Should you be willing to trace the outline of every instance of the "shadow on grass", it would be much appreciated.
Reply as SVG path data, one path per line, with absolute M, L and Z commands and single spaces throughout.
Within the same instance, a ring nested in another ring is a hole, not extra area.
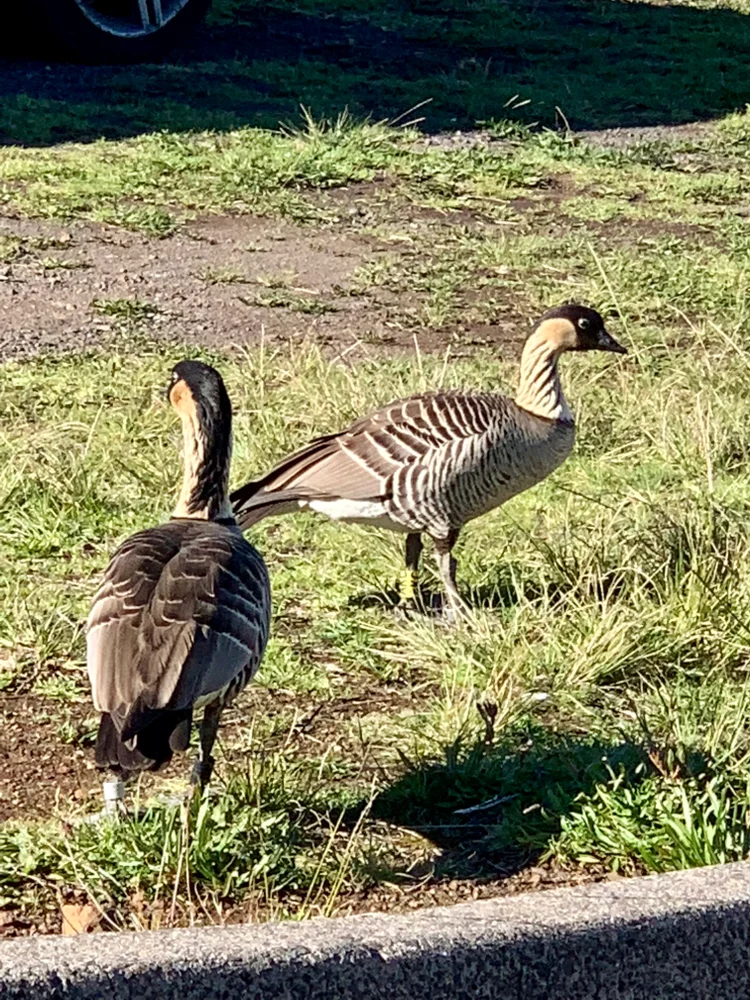
M 391 119 L 423 101 L 431 102 L 420 110 L 427 132 L 472 127 L 479 121 L 508 117 L 551 126 L 560 120 L 558 106 L 574 129 L 666 125 L 711 118 L 745 106 L 749 94 L 747 68 L 750 57 L 750 17 L 728 9 L 617 0 L 398 0 L 276 0 L 262 5 L 256 0 L 217 0 L 212 18 L 193 43 L 160 65 L 125 67 L 84 67 L 9 58 L 18 52 L 18 38 L 5 40 L 6 59 L 0 59 L 0 142 L 42 146 L 60 141 L 129 136 L 156 130 L 231 129 L 245 125 L 275 127 L 280 120 L 296 120 L 301 102 L 318 115 L 334 115 L 346 105 L 353 114 Z
M 577 585 L 580 596 L 599 601 L 618 596 L 624 590 L 625 582 L 621 572 L 613 570 L 601 576 L 586 581 L 585 587 L 574 577 L 569 581 L 548 580 L 544 582 L 527 578 L 521 567 L 516 573 L 513 566 L 503 566 L 496 574 L 481 585 L 469 588 L 459 584 L 466 605 L 473 610 L 499 610 L 512 608 L 520 603 L 538 602 L 543 599 L 553 606 L 571 596 Z M 347 603 L 349 607 L 401 610 L 401 596 L 396 586 L 384 589 L 375 589 L 352 596 Z M 418 606 L 412 602 L 409 606 L 410 612 L 432 614 L 441 613 L 445 599 L 442 591 L 421 583 Z
M 462 750 L 460 746 L 447 747 L 442 761 L 408 762 L 401 778 L 377 796 L 370 815 L 417 832 L 442 850 L 434 871 L 438 876 L 482 879 L 514 874 L 539 860 L 561 828 L 561 819 L 571 813 L 580 795 L 591 795 L 597 785 L 608 780 L 612 773 L 623 772 L 631 784 L 654 772 L 645 749 L 629 742 L 611 744 L 565 736 L 552 736 L 540 730 L 517 742 L 490 746 L 483 742 Z

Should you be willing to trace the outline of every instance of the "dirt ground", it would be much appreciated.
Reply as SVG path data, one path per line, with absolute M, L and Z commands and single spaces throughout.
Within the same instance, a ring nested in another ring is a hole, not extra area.
M 159 239 L 116 227 L 82 222 L 61 223 L 0 216 L 0 360 L 20 359 L 43 352 L 72 351 L 117 343 L 126 326 L 154 338 L 219 347 L 266 343 L 291 343 L 309 338 L 337 353 L 365 344 L 370 352 L 387 353 L 413 349 L 415 325 L 407 320 L 411 307 L 418 308 L 418 297 L 405 290 L 398 298 L 388 289 L 358 281 L 358 271 L 394 254 L 394 245 L 363 232 L 373 198 L 381 194 L 378 182 L 341 188 L 322 196 L 332 221 L 317 228 L 250 216 L 209 216 L 184 224 L 173 235 Z M 459 336 L 468 345 L 473 340 L 519 347 L 526 319 L 510 301 L 491 323 L 476 331 L 460 324 L 418 332 L 421 349 L 442 351 Z M 702 135 L 713 126 L 700 123 L 690 126 L 610 130 L 582 134 L 587 141 L 611 148 L 672 137 L 681 140 Z M 482 131 L 427 137 L 425 143 L 452 149 L 493 142 Z M 424 222 L 427 210 L 400 201 L 399 228 L 406 232 Z M 435 229 L 478 222 L 462 213 L 434 213 L 429 221 Z M 564 191 L 564 180 L 544 193 L 552 206 L 572 193 Z M 538 202 L 521 198 L 510 205 L 521 216 Z M 127 302 L 136 303 L 133 316 L 122 315 Z M 657 229 L 664 233 L 670 225 L 661 221 Z
M 388 306 L 366 298 L 342 294 L 359 265 L 378 250 L 366 243 L 334 232 L 322 233 L 274 221 L 251 218 L 213 217 L 193 222 L 166 239 L 155 239 L 112 227 L 81 223 L 62 224 L 0 218 L 0 238 L 24 240 L 16 258 L 0 267 L 0 308 L 4 317 L 0 337 L 0 359 L 19 358 L 50 350 L 74 351 L 112 340 L 122 318 L 107 305 L 133 299 L 143 305 L 143 315 L 133 317 L 150 335 L 214 346 L 258 342 L 262 332 L 272 341 L 311 336 L 321 342 L 340 341 L 349 346 L 366 326 L 377 337 L 388 329 Z M 257 299 L 273 299 L 273 286 L 281 282 L 297 308 L 319 310 L 317 315 L 282 306 L 258 305 Z
M 4 694 L 0 700 L 0 726 L 4 735 L 0 748 L 0 821 L 55 818 L 70 819 L 80 805 L 89 800 L 95 805 L 101 800 L 101 776 L 94 766 L 92 749 L 97 719 L 87 698 L 65 701 L 64 707 L 34 693 Z M 356 723 L 365 717 L 388 713 L 392 716 L 415 707 L 400 688 L 381 685 L 360 691 L 356 696 L 335 696 L 325 699 L 250 686 L 224 714 L 217 752 L 219 778 L 226 762 L 240 768 L 250 758 L 292 745 L 303 756 L 316 755 L 322 747 L 335 743 L 340 747 L 355 740 Z M 144 775 L 145 789 L 158 794 L 170 780 L 186 781 L 189 775 L 192 757 L 180 755 L 157 776 Z M 262 742 L 248 742 L 247 718 L 272 716 L 288 719 L 288 726 L 276 736 L 264 736 Z M 369 748 L 363 755 L 359 742 L 356 750 L 362 757 L 361 773 L 369 773 L 378 768 L 377 748 Z
M 414 348 L 412 324 L 403 320 L 409 309 L 409 292 L 397 298 L 387 288 L 357 286 L 357 269 L 393 252 L 389 245 L 334 225 L 318 230 L 269 219 L 212 216 L 189 223 L 168 238 L 156 239 L 113 227 L 78 222 L 67 224 L 0 217 L 0 246 L 21 241 L 15 256 L 0 265 L 0 360 L 20 359 L 44 352 L 75 351 L 115 342 L 129 319 L 120 312 L 126 300 L 136 305 L 128 325 L 153 338 L 220 347 L 265 343 L 291 343 L 308 339 L 339 352 L 364 344 L 378 353 Z M 512 313 L 479 331 L 483 342 L 517 340 L 523 333 Z M 456 328 L 420 331 L 420 347 L 440 351 L 450 342 Z M 343 213 L 357 210 L 357 191 L 336 192 Z
M 48 351 L 75 351 L 113 342 L 124 325 L 117 306 L 127 300 L 137 303 L 131 325 L 153 337 L 217 347 L 257 344 L 263 336 L 267 343 L 288 343 L 308 339 L 337 350 L 350 350 L 359 342 L 384 350 L 413 348 L 413 334 L 402 321 L 404 303 L 382 288 L 356 289 L 356 270 L 390 250 L 369 237 L 346 234 L 334 226 L 317 231 L 274 220 L 245 217 L 207 217 L 188 224 L 166 239 L 155 239 L 116 228 L 78 222 L 65 225 L 0 217 L 0 242 L 22 241 L 15 258 L 0 265 L 0 360 L 19 359 Z M 430 332 L 421 346 L 440 350 L 449 339 L 451 330 Z M 511 324 L 487 332 L 501 341 L 513 333 Z

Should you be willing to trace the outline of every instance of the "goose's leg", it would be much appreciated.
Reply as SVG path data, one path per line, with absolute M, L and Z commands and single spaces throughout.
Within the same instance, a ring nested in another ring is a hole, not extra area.
M 218 700 L 209 704 L 205 707 L 202 721 L 199 728 L 200 744 L 199 757 L 194 765 L 191 778 L 191 784 L 200 786 L 201 792 L 205 789 L 212 775 L 214 764 L 214 759 L 212 755 L 212 751 L 217 735 L 224 703 Z
M 123 780 L 119 775 L 114 777 L 111 776 L 103 782 L 103 794 L 104 802 L 103 815 L 112 816 L 122 815 L 125 811 L 125 785 Z
M 456 561 L 452 553 L 453 548 L 458 538 L 459 530 L 452 530 L 445 538 L 433 538 L 439 572 L 445 591 L 447 603 L 444 613 L 446 620 L 452 623 L 467 613 L 468 608 L 461 597 L 456 584 Z
M 400 603 L 414 602 L 417 596 L 419 564 L 423 546 L 421 533 L 408 533 L 405 545 L 405 567 L 399 585 Z
M 79 818 L 73 818 L 70 822 L 74 825 L 83 824 L 94 825 L 104 821 L 114 821 L 123 818 L 127 813 L 125 802 L 125 785 L 123 779 L 119 776 L 111 776 L 103 781 L 103 808 L 98 812 Z

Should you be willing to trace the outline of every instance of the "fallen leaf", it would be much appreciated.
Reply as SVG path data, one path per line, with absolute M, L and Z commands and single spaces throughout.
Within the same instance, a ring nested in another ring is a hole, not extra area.
M 100 923 L 100 914 L 96 907 L 89 904 L 62 904 L 62 936 L 71 936 L 92 931 Z

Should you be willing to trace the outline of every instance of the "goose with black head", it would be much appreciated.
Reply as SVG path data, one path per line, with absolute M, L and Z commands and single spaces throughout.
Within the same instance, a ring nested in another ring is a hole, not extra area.
M 165 523 L 136 533 L 119 546 L 106 569 L 87 622 L 87 660 L 94 704 L 101 715 L 95 754 L 96 764 L 124 778 L 141 770 L 156 770 L 189 745 L 193 713 L 202 708 L 199 755 L 191 780 L 204 788 L 213 772 L 212 751 L 222 711 L 250 681 L 260 665 L 269 633 L 271 602 L 268 573 L 261 555 L 241 534 L 227 497 L 231 454 L 231 404 L 221 376 L 214 368 L 197 361 L 182 361 L 174 367 L 166 396 L 181 420 L 184 446 L 182 487 L 172 518 Z M 105 784 L 105 799 L 112 810 L 124 796 L 123 782 L 115 780 Z
M 282 460 L 264 476 L 241 487 L 229 497 L 242 529 L 265 517 L 307 508 L 338 520 L 370 524 L 406 534 L 406 573 L 401 596 L 409 597 L 414 592 L 424 533 L 432 538 L 451 618 L 465 610 L 456 583 L 456 562 L 451 552 L 464 525 L 546 478 L 567 458 L 575 442 L 575 418 L 562 389 L 557 362 L 566 351 L 627 352 L 607 331 L 600 313 L 581 305 L 567 304 L 546 312 L 531 331 L 522 352 L 519 388 L 514 399 L 494 392 L 437 391 L 398 400 L 362 418 L 340 433 L 320 437 Z

